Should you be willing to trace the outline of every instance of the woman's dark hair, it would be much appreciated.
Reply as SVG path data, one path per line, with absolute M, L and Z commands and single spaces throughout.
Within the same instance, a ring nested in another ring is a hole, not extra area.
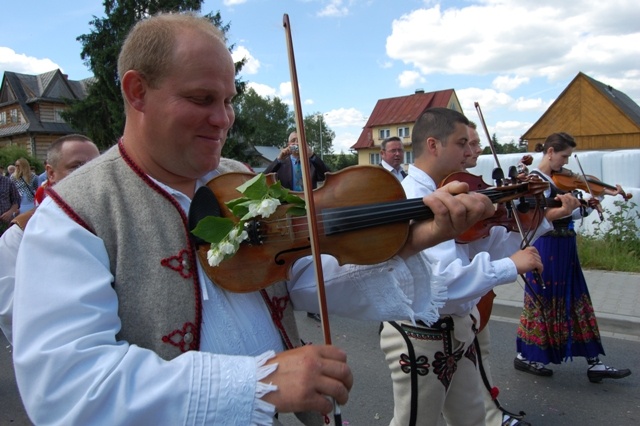
M 563 151 L 570 147 L 574 149 L 577 145 L 574 139 L 570 134 L 563 132 L 558 132 L 550 135 L 545 139 L 544 145 L 539 143 L 535 146 L 534 150 L 537 152 L 541 152 L 546 153 L 551 146 L 554 150 L 554 152 L 558 152 Z

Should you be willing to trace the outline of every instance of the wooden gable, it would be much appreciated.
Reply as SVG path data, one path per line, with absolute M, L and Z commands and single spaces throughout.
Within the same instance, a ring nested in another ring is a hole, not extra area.
M 579 73 L 535 124 L 523 135 L 523 139 L 527 140 L 528 150 L 533 152 L 537 143 L 543 143 L 547 136 L 555 132 L 566 132 L 575 137 L 579 150 L 603 150 L 634 148 L 640 147 L 640 107 L 627 96 L 611 87 L 589 77 L 583 73 Z

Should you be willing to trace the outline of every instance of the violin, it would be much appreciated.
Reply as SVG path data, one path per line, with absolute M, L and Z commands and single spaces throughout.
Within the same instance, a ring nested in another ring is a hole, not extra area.
M 496 206 L 496 213 L 491 217 L 478 222 L 466 231 L 456 237 L 455 242 L 465 244 L 488 236 L 492 227 L 497 226 L 501 226 L 512 232 L 518 232 L 519 230 L 512 209 L 501 203 Z M 465 182 L 469 185 L 470 191 L 478 191 L 490 188 L 488 184 L 484 182 L 481 176 L 477 176 L 467 172 L 454 172 L 446 177 L 440 184 L 441 187 L 453 181 Z M 523 202 L 530 204 L 538 204 L 537 197 L 534 199 L 534 195 L 541 194 L 549 188 L 549 184 L 540 179 L 532 179 L 527 182 L 528 194 L 522 194 L 511 199 L 520 198 L 520 206 L 524 206 Z M 540 214 L 539 219 L 531 215 L 526 222 L 526 229 L 535 229 L 542 219 Z M 509 188 L 509 185 L 496 187 L 497 188 Z M 550 199 L 559 205 L 562 203 Z M 532 222 L 537 219 L 537 223 Z
M 589 192 L 595 197 L 606 195 L 606 189 L 613 191 L 617 191 L 618 187 L 603 182 L 596 177 L 591 175 L 583 175 L 575 173 L 568 169 L 562 168 L 559 172 L 553 171 L 551 176 L 554 183 L 558 188 L 564 191 L 572 191 L 578 189 Z M 628 194 L 621 190 L 620 195 L 622 195 L 625 201 L 629 200 L 632 196 L 632 194 Z
M 400 182 L 383 168 L 375 166 L 352 166 L 335 173 L 327 173 L 324 185 L 311 192 L 316 206 L 316 221 L 319 231 L 319 245 L 323 253 L 335 257 L 341 265 L 347 263 L 364 265 L 380 263 L 393 257 L 405 244 L 409 234 L 411 221 L 432 219 L 435 215 L 423 202 L 422 198 L 407 199 Z M 289 269 L 296 260 L 311 253 L 308 224 L 306 218 L 288 215 L 287 211 L 292 205 L 279 205 L 269 219 L 257 218 L 247 222 L 248 240 L 241 244 L 237 253 L 214 267 L 210 267 L 206 259 L 210 244 L 198 244 L 198 258 L 208 276 L 219 286 L 233 292 L 249 292 L 259 290 L 286 279 Z M 216 177 L 207 183 L 206 187 L 214 197 L 218 215 L 239 221 L 224 203 L 242 195 L 235 189 L 253 177 L 252 173 L 228 173 Z M 487 195 L 495 203 L 503 203 L 518 197 L 544 192 L 549 186 L 522 184 L 482 189 L 477 192 Z M 275 183 L 275 176 L 271 174 L 266 176 L 269 184 Z M 194 197 L 193 204 L 201 194 L 199 190 Z M 247 259 L 251 259 L 251 268 L 247 267 Z

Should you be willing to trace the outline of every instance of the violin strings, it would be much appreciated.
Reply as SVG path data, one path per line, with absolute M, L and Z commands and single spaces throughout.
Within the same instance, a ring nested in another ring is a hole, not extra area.
M 318 223 L 325 229 L 325 235 L 334 234 L 378 226 L 383 226 L 390 223 L 403 222 L 418 218 L 433 218 L 432 213 L 424 204 L 421 198 L 393 201 L 391 202 L 323 209 L 318 215 Z M 285 217 L 273 220 L 265 220 L 259 221 L 267 226 L 267 231 L 259 232 L 261 237 L 273 243 L 291 241 L 290 234 L 298 238 L 304 238 L 308 236 L 308 223 L 304 220 L 296 220 L 296 217 Z M 515 191 L 507 186 L 498 188 L 492 188 L 476 191 L 489 197 L 494 202 Z

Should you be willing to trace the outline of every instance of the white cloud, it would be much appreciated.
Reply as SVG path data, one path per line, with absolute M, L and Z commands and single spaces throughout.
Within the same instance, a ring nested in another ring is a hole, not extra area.
M 399 87 L 403 88 L 412 87 L 417 83 L 423 83 L 427 80 L 423 77 L 418 72 L 414 71 L 403 71 L 398 77 Z
M 330 111 L 324 114 L 325 120 L 330 127 L 349 127 L 356 126 L 363 127 L 367 119 L 363 113 L 354 108 L 338 108 Z
M 259 96 L 264 97 L 271 97 L 278 96 L 275 89 L 267 85 L 253 82 L 249 82 L 247 85 L 248 88 L 252 88 Z
M 343 0 L 331 0 L 324 8 L 317 13 L 317 16 L 322 17 L 341 17 L 346 16 L 350 13 L 348 7 L 343 4 Z
M 243 46 L 237 46 L 232 55 L 234 62 L 237 62 L 243 59 L 246 59 L 246 62 L 241 71 L 242 74 L 252 75 L 257 74 L 260 69 L 261 65 L 260 61 L 251 55 L 251 54 L 247 48 Z
M 520 78 L 544 77 L 551 81 L 563 80 L 575 76 L 578 71 L 621 77 L 626 71 L 639 69 L 640 41 L 640 8 L 631 0 L 608 2 L 585 0 L 573 2 L 540 1 L 534 3 L 523 0 L 488 0 L 460 8 L 452 7 L 442 11 L 440 5 L 415 10 L 393 21 L 391 34 L 387 39 L 386 50 L 389 57 L 414 67 L 424 75 L 435 73 L 469 75 L 485 75 L 489 73 L 515 74 Z
M 492 83 L 492 86 L 499 91 L 508 92 L 513 90 L 524 84 L 529 82 L 529 78 L 520 76 L 506 76 L 502 75 L 495 78 Z
M 0 46 L 0 72 L 8 71 L 27 74 L 32 74 L 36 75 L 55 70 L 61 68 L 61 67 L 48 58 L 40 59 L 22 54 L 17 53 L 13 50 L 7 47 Z
M 547 110 L 549 106 L 553 103 L 553 100 L 549 101 L 546 101 L 540 98 L 530 98 L 518 97 L 514 102 L 511 108 L 517 111 L 531 111 L 538 112 L 542 113 Z
M 224 6 L 230 7 L 236 5 L 238 5 L 246 3 L 247 0 L 224 0 L 223 2 Z

